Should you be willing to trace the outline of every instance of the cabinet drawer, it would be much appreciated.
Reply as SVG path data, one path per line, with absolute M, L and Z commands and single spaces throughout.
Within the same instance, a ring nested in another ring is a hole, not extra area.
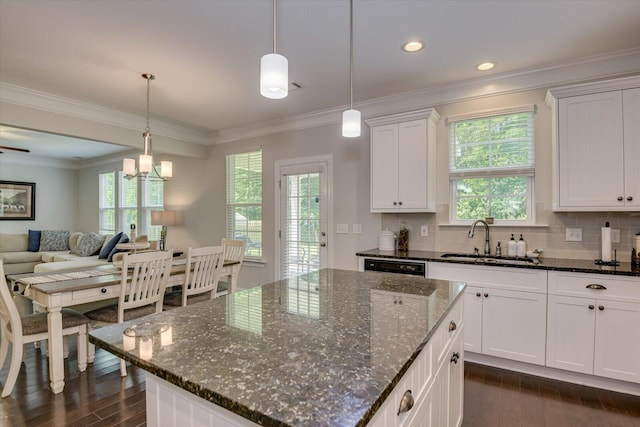
M 634 302 L 640 302 L 640 278 L 624 277 L 601 274 L 585 274 L 569 272 L 549 272 L 548 278 L 549 294 L 558 295 L 584 297 L 603 299 L 620 300 Z
M 443 359 L 448 356 L 450 348 L 459 331 L 462 329 L 463 323 L 463 294 L 445 317 L 443 317 L 442 322 L 433 336 L 430 341 L 433 343 L 433 348 L 436 356 L 434 360 L 435 365 L 434 370 L 438 367 Z
M 75 291 L 72 294 L 72 300 L 77 303 L 88 302 L 96 301 L 104 299 L 117 298 L 120 296 L 120 284 L 117 285 L 105 286 L 98 288 L 94 288 Z
M 495 267 L 476 265 L 444 263 L 429 262 L 427 270 L 428 272 L 428 278 L 448 280 L 456 280 L 474 284 L 480 286 L 486 286 L 499 289 L 514 290 L 528 292 L 543 293 L 547 293 L 547 271 L 534 269 Z

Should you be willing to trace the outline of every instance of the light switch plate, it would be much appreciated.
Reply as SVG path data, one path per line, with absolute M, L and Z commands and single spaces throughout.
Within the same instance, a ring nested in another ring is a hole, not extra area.
M 336 227 L 336 233 L 339 234 L 348 234 L 349 232 L 349 228 L 348 224 L 337 224 Z
M 428 226 L 426 225 L 422 225 L 420 229 L 421 236 L 423 237 L 427 237 L 428 235 Z
M 352 224 L 352 230 L 353 234 L 362 234 L 362 224 Z
M 611 239 L 612 243 L 619 243 L 620 241 L 620 229 L 612 229 L 611 232 Z
M 568 242 L 581 242 L 582 240 L 582 228 L 566 228 L 566 239 L 564 239 Z

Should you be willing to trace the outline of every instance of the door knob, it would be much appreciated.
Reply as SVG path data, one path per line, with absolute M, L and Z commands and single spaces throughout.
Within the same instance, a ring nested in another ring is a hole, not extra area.
M 326 245 L 326 243 L 325 242 L 321 242 L 320 245 L 321 247 L 325 247 Z
M 598 309 L 601 311 L 602 311 L 606 308 L 602 305 L 599 305 Z
M 596 307 L 592 304 L 591 304 L 587 307 L 591 310 L 592 310 Z
M 479 292 L 477 292 L 476 295 L 477 297 L 481 297 L 481 293 Z
M 322 237 L 323 236 L 326 236 L 326 232 L 322 231 L 324 232 L 321 232 Z
M 484 297 L 486 298 L 490 295 L 488 293 L 484 293 Z

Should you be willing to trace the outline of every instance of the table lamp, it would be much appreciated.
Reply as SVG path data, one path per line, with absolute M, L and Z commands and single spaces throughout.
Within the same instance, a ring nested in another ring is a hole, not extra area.
M 167 226 L 171 225 L 172 226 L 176 224 L 176 211 L 168 211 L 151 211 L 151 225 L 161 225 L 162 227 L 160 237 L 160 250 L 164 251 L 165 247 L 167 232 Z

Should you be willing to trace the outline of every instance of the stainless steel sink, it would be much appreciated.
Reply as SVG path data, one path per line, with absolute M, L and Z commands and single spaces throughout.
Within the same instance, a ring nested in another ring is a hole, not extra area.
M 535 265 L 539 264 L 539 260 L 531 258 L 513 258 L 499 257 L 488 255 L 461 254 L 459 253 L 447 253 L 440 256 L 450 260 L 472 262 L 480 264 L 513 265 Z

